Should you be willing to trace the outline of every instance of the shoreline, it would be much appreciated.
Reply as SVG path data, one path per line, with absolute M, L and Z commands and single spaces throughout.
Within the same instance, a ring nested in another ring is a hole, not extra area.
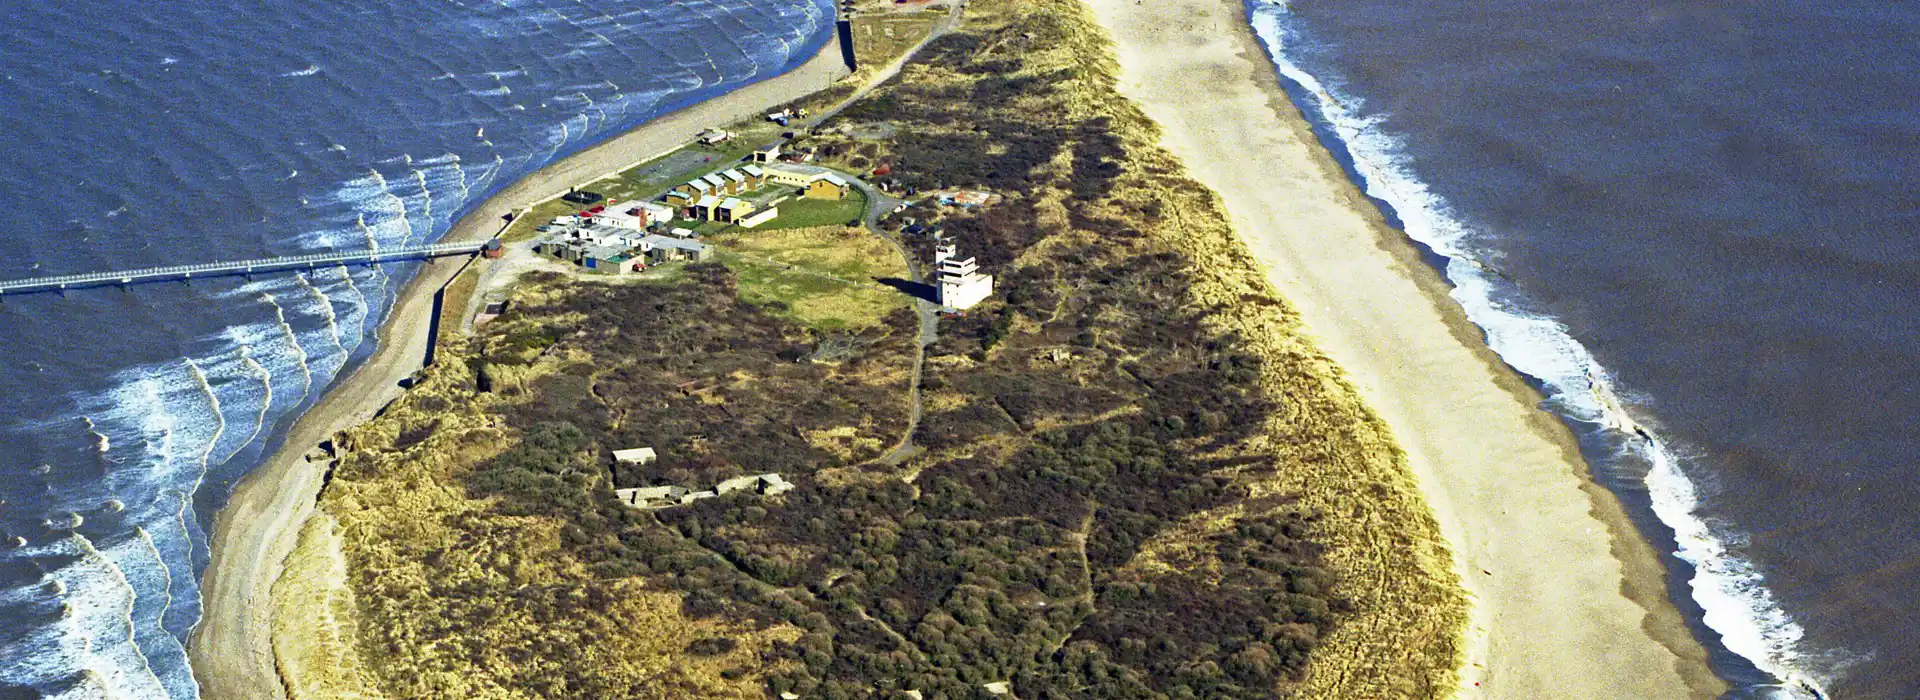
M 1726 686 L 1706 665 L 1706 654 L 1667 595 L 1666 573 L 1655 550 L 1638 534 L 1617 497 L 1592 480 L 1568 428 L 1538 406 L 1542 396 L 1493 352 L 1450 295 L 1450 284 L 1350 179 L 1285 91 L 1239 0 L 1176 0 L 1149 8 L 1120 0 L 1086 0 L 1113 40 L 1121 71 L 1119 89 L 1161 126 L 1161 145 L 1181 158 L 1196 180 L 1219 193 L 1240 235 L 1282 296 L 1300 311 L 1307 331 L 1394 434 L 1454 553 L 1454 570 L 1472 600 L 1459 693 L 1471 697 L 1718 695 Z
M 237 483 L 217 516 L 209 539 L 213 557 L 202 579 L 203 615 L 191 633 L 187 652 L 195 679 L 205 698 L 286 697 L 272 649 L 271 591 L 307 517 L 312 513 L 329 461 L 307 462 L 306 456 L 335 433 L 366 421 L 401 394 L 400 382 L 417 372 L 424 357 L 434 292 L 452 281 L 465 266 L 450 260 L 424 264 L 396 299 L 381 326 L 376 350 L 348 375 L 336 378 L 324 396 L 295 421 L 278 449 Z M 689 142 L 704 128 L 731 123 L 814 93 L 845 77 L 837 38 L 830 37 L 811 58 L 786 72 L 677 109 L 531 173 L 490 196 L 455 223 L 439 240 L 448 242 L 485 239 L 503 227 L 502 216 L 564 194 L 569 186 L 583 185 Z

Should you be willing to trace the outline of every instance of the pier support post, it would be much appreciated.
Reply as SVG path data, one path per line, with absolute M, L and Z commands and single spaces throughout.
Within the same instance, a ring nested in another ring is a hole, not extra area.
M 436 358 L 439 328 L 444 304 L 444 295 L 447 285 L 443 285 L 434 292 L 428 324 L 425 356 L 422 367 L 432 367 Z

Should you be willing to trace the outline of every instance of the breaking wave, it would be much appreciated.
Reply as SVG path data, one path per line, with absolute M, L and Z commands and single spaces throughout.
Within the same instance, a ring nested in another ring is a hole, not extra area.
M 1679 550 L 1673 553 L 1694 570 L 1689 586 L 1709 628 L 1720 635 L 1722 645 L 1781 681 L 1778 693 L 1797 698 L 1825 697 L 1821 687 L 1830 680 L 1812 668 L 1812 658 L 1799 646 L 1805 631 L 1777 603 L 1757 570 L 1728 547 L 1740 539 L 1701 516 L 1697 486 L 1683 468 L 1683 460 L 1654 431 L 1642 425 L 1617 397 L 1613 379 L 1566 327 L 1551 316 L 1531 310 L 1527 299 L 1498 273 L 1489 257 L 1473 248 L 1474 232 L 1453 215 L 1448 204 L 1415 176 L 1399 140 L 1383 128 L 1379 117 L 1364 115 L 1360 99 L 1335 92 L 1288 57 L 1289 42 L 1299 39 L 1288 26 L 1289 7 L 1279 0 L 1247 0 L 1251 24 L 1298 105 L 1343 147 L 1365 193 L 1389 207 L 1407 235 L 1445 260 L 1442 270 L 1453 286 L 1452 297 L 1483 332 L 1489 345 L 1509 366 L 1541 383 L 1549 398 L 1548 405 L 1566 417 L 1586 424 L 1620 447 L 1621 457 L 1636 457 L 1653 466 L 1645 477 L 1653 513 L 1672 531 Z
M 98 21 L 126 21 L 124 34 L 156 41 L 143 65 L 114 68 L 125 82 L 81 82 L 17 56 L 68 56 L 93 36 L 59 12 L 35 10 L 20 25 L 52 28 L 0 60 L 0 74 L 47 114 L 0 109 L 0 118 L 22 142 L 61 142 L 53 123 L 86 135 L 88 147 L 140 155 L 106 167 L 70 160 L 4 170 L 41 173 L 45 182 L 17 183 L 0 173 L 0 196 L 44 187 L 46 182 L 99 183 L 70 193 L 77 199 L 133 203 L 86 217 L 60 210 L 32 251 L 3 245 L 0 267 L 30 272 L 58 253 L 84 266 L 133 260 L 132 251 L 168 257 L 154 264 L 418 244 L 437 239 L 471 207 L 526 173 L 672 108 L 793 67 L 828 36 L 832 5 L 824 0 L 699 0 L 683 7 L 644 3 L 608 8 L 562 0 L 513 0 L 463 5 L 450 20 L 442 5 L 382 4 L 380 12 L 417 13 L 424 21 L 383 23 L 403 35 L 334 27 L 324 11 L 280 16 L 271 2 L 255 16 L 222 17 L 219 31 L 155 25 L 139 12 L 103 12 Z M 99 370 L 59 383 L 18 368 L 60 364 L 42 355 L 0 367 L 0 393 L 21 386 L 38 394 L 32 408 L 0 408 L 0 460 L 33 464 L 0 489 L 0 687 L 27 687 L 46 697 L 196 698 L 184 644 L 202 613 L 198 584 L 210 559 L 207 528 L 225 493 L 355 360 L 371 353 L 382 320 L 414 266 L 399 264 L 200 281 L 116 296 L 83 294 L 58 302 L 70 325 L 126 346 L 67 360 Z M 232 54 L 234 36 L 287 45 L 315 39 L 262 74 Z M 165 53 L 192 57 L 192 81 L 163 69 Z M 115 307 L 97 323 L 121 327 L 85 329 L 87 304 Z M 24 314 L 0 308 L 0 343 L 13 333 Z M 8 352 L 62 344 L 30 337 L 4 346 Z M 325 50 L 329 65 L 286 70 Z M 550 56 L 558 46 L 578 50 L 575 58 Z M 50 149 L 15 149 L 0 160 L 36 153 Z

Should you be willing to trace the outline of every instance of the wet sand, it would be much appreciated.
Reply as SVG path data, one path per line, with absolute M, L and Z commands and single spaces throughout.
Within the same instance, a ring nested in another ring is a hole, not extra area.
M 421 368 L 434 292 L 452 280 L 465 261 L 445 259 L 426 265 L 401 294 L 381 330 L 377 351 L 348 377 L 337 380 L 326 396 L 296 422 L 281 449 L 241 480 L 217 517 L 212 539 L 212 558 L 201 587 L 206 612 L 190 638 L 189 658 L 205 699 L 283 698 L 287 695 L 276 668 L 271 637 L 271 590 L 297 540 L 300 527 L 313 510 L 325 474 L 326 460 L 307 462 L 306 454 L 335 433 L 366 421 L 401 393 L 400 382 Z M 688 143 L 704 128 L 728 124 L 818 91 L 846 74 L 836 41 L 829 41 L 814 58 L 790 72 L 671 113 L 531 174 L 499 192 L 456 223 L 443 241 L 482 240 L 501 230 L 504 215 L 562 195 L 571 187 L 593 181 Z
M 1665 594 L 1663 571 L 1655 554 L 1628 523 L 1616 498 L 1592 482 L 1567 428 L 1536 406 L 1541 398 L 1491 352 L 1448 295 L 1445 283 L 1343 173 L 1282 89 L 1237 0 L 1087 0 L 1115 41 L 1122 91 L 1163 128 L 1161 144 L 1183 160 L 1196 179 L 1220 194 L 1237 230 L 1278 289 L 1302 314 L 1308 331 L 1390 427 L 1454 551 L 1455 569 L 1472 601 L 1459 696 L 1500 698 L 1711 697 L 1724 688 Z

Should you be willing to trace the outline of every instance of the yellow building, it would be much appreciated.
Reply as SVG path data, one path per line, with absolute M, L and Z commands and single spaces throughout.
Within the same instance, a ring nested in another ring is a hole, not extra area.
M 818 173 L 808 179 L 803 195 L 808 198 L 838 200 L 845 198 L 850 187 L 849 183 L 838 175 L 833 173 Z
M 723 222 L 735 222 L 747 217 L 755 211 L 756 207 L 752 202 L 736 198 L 726 198 L 713 208 L 713 220 Z

